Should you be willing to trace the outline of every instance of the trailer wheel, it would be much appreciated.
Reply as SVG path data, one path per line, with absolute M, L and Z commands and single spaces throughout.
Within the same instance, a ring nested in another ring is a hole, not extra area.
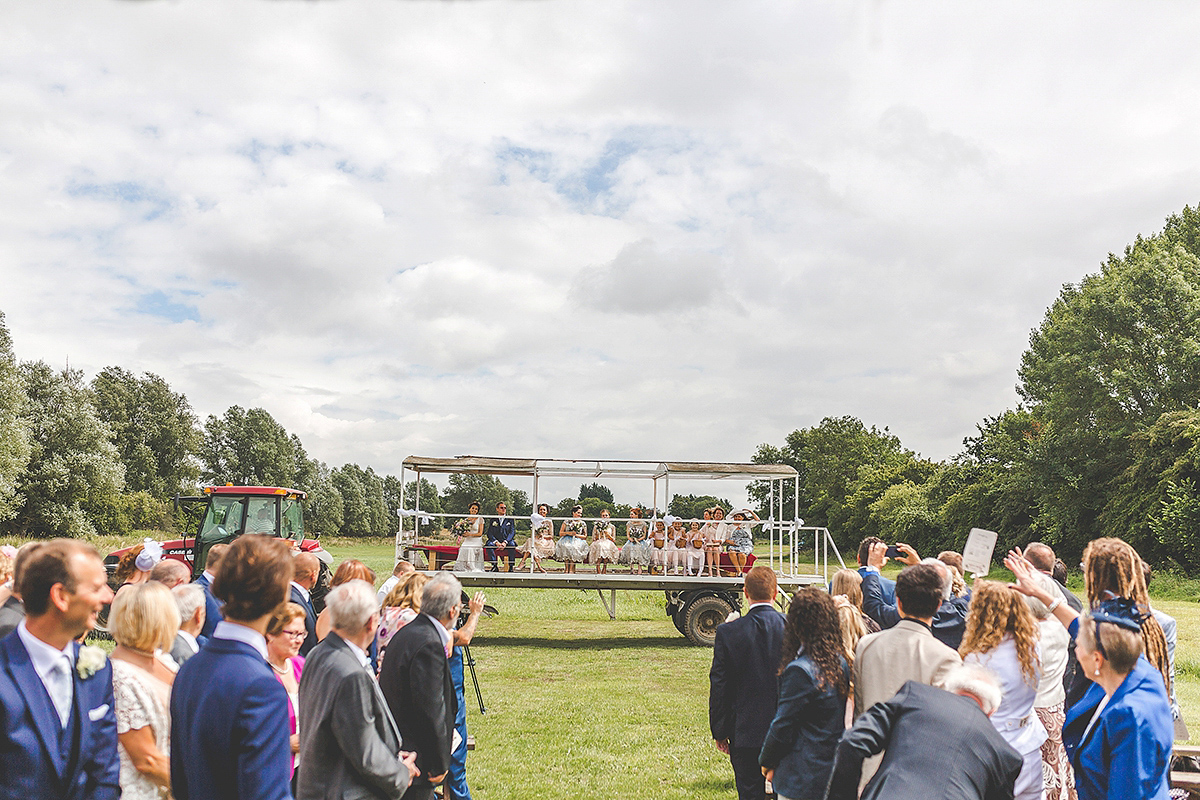
M 686 609 L 680 609 L 670 615 L 674 625 L 678 631 L 686 636 Z
M 716 630 L 734 608 L 723 598 L 710 596 L 697 599 L 687 606 L 684 634 L 692 643 L 699 646 L 712 647 L 715 641 Z

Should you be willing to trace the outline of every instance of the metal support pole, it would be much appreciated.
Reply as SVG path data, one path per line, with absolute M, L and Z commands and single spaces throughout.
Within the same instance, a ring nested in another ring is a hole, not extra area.
M 398 531 L 395 538 L 394 549 L 394 563 L 398 563 L 402 556 L 402 545 L 404 533 L 403 524 L 405 518 L 401 515 L 398 520 Z M 404 477 L 405 471 L 403 463 L 400 472 L 400 485 L 399 510 L 404 510 Z
M 598 588 L 597 591 L 603 605 L 611 620 L 616 621 L 616 589 L 610 589 L 610 600 L 605 601 L 604 590 Z

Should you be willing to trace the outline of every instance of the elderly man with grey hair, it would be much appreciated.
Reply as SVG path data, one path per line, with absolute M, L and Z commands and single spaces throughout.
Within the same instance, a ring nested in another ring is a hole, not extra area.
M 965 632 L 970 595 L 955 598 L 952 591 L 954 575 L 948 565 L 935 558 L 920 559 L 916 551 L 906 544 L 896 545 L 904 554 L 896 560 L 911 565 L 919 563 L 936 567 L 942 576 L 944 585 L 942 601 L 932 621 L 931 628 L 934 637 L 952 649 L 958 650 Z M 862 585 L 864 612 L 879 623 L 882 629 L 891 628 L 899 622 L 901 617 L 895 603 L 889 603 L 885 600 L 878 572 L 869 570 L 864 574 Z M 881 542 L 871 546 L 869 560 L 881 562 L 888 545 Z
M 169 654 L 174 661 L 180 666 L 191 657 L 196 654 L 207 639 L 199 634 L 206 620 L 206 597 L 203 588 L 196 584 L 184 583 L 174 586 L 171 590 L 180 614 L 181 624 Z
M 299 706 L 297 714 L 300 742 L 296 796 L 300 800 L 324 800 L 328 798 L 363 797 L 401 798 L 416 775 L 415 753 L 401 753 L 402 737 L 372 674 L 366 652 L 378 626 L 379 614 L 373 586 L 362 580 L 352 580 L 333 588 L 326 600 L 332 623 L 331 632 L 309 653 L 299 685 Z
M 452 631 L 462 606 L 462 585 L 450 572 L 439 572 L 422 589 L 420 614 L 396 633 L 388 645 L 380 672 L 380 686 L 407 746 L 417 752 L 416 764 L 421 772 L 406 796 L 406 800 L 432 800 L 435 787 L 445 779 L 454 747 L 453 736 L 457 705 L 448 660 L 452 645 Z
M 909 680 L 889 701 L 877 703 L 860 716 L 839 742 L 826 798 L 830 800 L 852 800 L 857 797 L 863 759 L 886 750 L 878 770 L 864 788 L 861 800 L 995 800 L 1012 797 L 1013 786 L 1023 762 L 1021 756 L 999 735 L 988 719 L 999 705 L 1002 693 L 995 675 L 980 666 L 964 666 L 951 671 L 944 680 L 945 690 Z

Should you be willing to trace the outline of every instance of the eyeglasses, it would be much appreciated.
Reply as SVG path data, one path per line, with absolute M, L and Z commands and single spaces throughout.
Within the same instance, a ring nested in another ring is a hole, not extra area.
M 285 630 L 281 632 L 281 635 L 287 636 L 293 639 L 302 639 L 306 637 L 307 631 L 303 630 L 297 631 L 289 631 Z

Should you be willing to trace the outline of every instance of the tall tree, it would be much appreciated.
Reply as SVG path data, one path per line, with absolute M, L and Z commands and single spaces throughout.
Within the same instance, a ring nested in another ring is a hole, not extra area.
M 343 505 L 343 522 L 340 533 L 345 536 L 360 537 L 368 536 L 372 534 L 371 516 L 367 499 L 367 493 L 357 469 L 350 469 L 348 464 L 331 471 L 331 482 L 341 497 Z
M 1111 254 L 1098 274 L 1086 276 L 1078 286 L 1066 285 L 1031 338 L 1021 363 L 1018 390 L 1032 413 L 1045 426 L 1030 459 L 1039 509 L 1037 528 L 1070 552 L 1078 552 L 1088 540 L 1104 533 L 1099 517 L 1116 488 L 1113 482 L 1133 463 L 1132 436 L 1152 425 L 1164 413 L 1192 409 L 1200 399 L 1200 259 L 1181 242 L 1197 237 L 1197 216 L 1188 209 L 1187 218 L 1171 221 L 1168 235 L 1139 239 L 1120 257 Z
M 331 471 L 324 463 L 313 461 L 311 471 L 313 478 L 307 490 L 306 507 L 306 524 L 310 530 L 320 535 L 339 535 L 344 523 L 344 506 L 342 497 L 332 480 Z
M 101 371 L 92 381 L 91 387 L 99 416 L 110 428 L 125 468 L 126 484 L 131 491 L 145 491 L 154 497 L 164 498 L 194 485 L 199 475 L 199 467 L 194 455 L 200 443 L 197 420 L 185 396 L 172 391 L 164 379 L 152 373 L 146 373 L 140 378 L 119 367 L 111 366 Z
M 290 435 L 268 412 L 260 408 L 245 410 L 238 406 L 232 406 L 220 417 L 210 415 L 205 422 L 200 454 L 203 465 L 203 478 L 214 483 L 232 483 L 236 485 L 273 485 L 303 489 L 299 484 L 308 477 L 309 466 L 307 456 L 298 438 Z
M 611 505 L 614 501 L 612 491 L 607 487 L 597 482 L 588 484 L 581 484 L 579 492 L 578 499 L 581 503 L 588 498 L 596 498 Z
M 484 475 L 451 474 L 442 495 L 442 507 L 446 513 L 459 514 L 465 513 L 470 502 L 477 501 L 481 503 L 481 512 L 487 514 L 494 513 L 495 505 L 499 501 L 511 502 L 511 492 L 497 477 Z
M 31 454 L 31 436 L 26 412 L 26 396 L 22 378 L 13 352 L 11 339 L 4 321 L 4 314 L 0 311 L 0 522 L 11 519 L 22 505 L 24 499 L 18 490 L 18 481 L 27 468 Z
M 123 488 L 123 470 L 116 447 L 111 443 L 111 432 L 99 418 L 79 371 L 65 370 L 60 372 L 41 361 L 22 363 L 21 370 L 28 399 L 24 415 L 33 440 L 28 467 L 18 481 L 17 491 L 24 496 L 24 503 L 8 526 L 16 535 L 63 536 L 75 537 L 96 533 L 86 511 L 88 503 L 100 503 Z

